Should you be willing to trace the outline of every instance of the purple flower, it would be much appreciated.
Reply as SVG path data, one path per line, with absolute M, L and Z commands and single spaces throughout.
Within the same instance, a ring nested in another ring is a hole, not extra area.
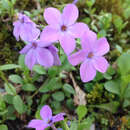
M 59 57 L 57 53 L 58 52 L 57 48 L 53 45 L 50 44 L 52 43 L 48 43 L 38 40 L 34 40 L 30 42 L 20 51 L 20 54 L 26 54 L 25 59 L 25 63 L 31 71 L 32 69 L 35 64 L 39 64 L 43 66 L 48 68 L 49 67 L 53 66 L 54 65 L 59 65 L 61 64 L 60 61 Z
M 52 123 L 58 122 L 65 119 L 64 118 L 65 113 L 60 113 L 55 116 L 52 116 L 52 112 L 51 108 L 47 105 L 46 105 L 41 109 L 40 113 L 42 120 L 35 119 L 31 120 L 29 124 L 28 125 L 29 128 L 36 128 L 36 130 L 44 130 L 46 128 L 51 126 L 52 125 L 54 124 Z
M 69 62 L 74 66 L 80 63 L 82 63 L 80 67 L 80 73 L 81 79 L 83 82 L 87 82 L 93 80 L 96 75 L 96 70 L 103 73 L 106 72 L 107 69 L 109 65 L 107 61 L 103 56 L 105 54 L 109 51 L 110 48 L 106 38 L 103 38 L 97 39 L 97 35 L 93 32 L 91 31 L 87 31 L 83 36 L 81 39 L 81 43 L 82 49 L 79 51 L 75 53 L 68 57 Z
M 18 20 L 13 23 L 14 27 L 13 34 L 18 42 L 19 38 L 19 36 L 22 40 L 27 41 L 29 41 L 33 39 L 33 40 L 37 38 L 39 36 L 40 32 L 40 30 L 36 28 L 36 24 L 29 19 L 29 17 L 23 14 L 19 13 L 18 18 Z
M 88 30 L 88 26 L 86 24 L 82 23 L 75 23 L 78 17 L 79 13 L 77 7 L 73 4 L 68 4 L 63 10 L 63 14 L 59 13 L 61 12 L 55 8 L 50 7 L 50 8 L 45 9 L 44 13 L 44 17 L 46 21 L 49 25 L 44 28 L 41 35 L 41 40 L 52 42 L 59 40 L 62 47 L 65 53 L 68 55 L 75 49 L 76 45 L 75 37 L 76 38 L 80 38 L 86 29 L 87 30 Z

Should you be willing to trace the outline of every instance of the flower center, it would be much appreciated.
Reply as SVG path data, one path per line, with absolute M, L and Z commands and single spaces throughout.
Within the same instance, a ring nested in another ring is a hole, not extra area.
M 87 58 L 92 58 L 94 56 L 92 52 L 89 52 Z
M 64 25 L 62 25 L 61 28 L 62 31 L 66 31 L 67 29 L 68 28 Z
M 37 43 L 33 42 L 32 45 L 33 48 L 35 49 L 37 47 Z

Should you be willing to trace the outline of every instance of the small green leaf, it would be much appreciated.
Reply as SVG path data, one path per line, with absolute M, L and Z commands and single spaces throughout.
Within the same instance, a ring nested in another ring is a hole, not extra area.
M 35 65 L 33 68 L 33 70 L 37 73 L 41 75 L 46 74 L 46 71 L 44 67 L 39 65 Z
M 13 102 L 13 97 L 14 96 L 7 94 L 3 96 L 4 101 L 9 104 L 12 104 Z
M 0 130 L 8 130 L 8 129 L 7 125 L 2 124 L 1 126 L 0 124 Z
M 67 92 L 73 94 L 75 94 L 75 92 L 73 88 L 70 84 L 64 84 L 63 89 Z
M 56 92 L 52 94 L 53 99 L 57 101 L 63 101 L 64 99 L 64 93 L 60 91 L 58 92 Z
M 104 86 L 106 90 L 115 94 L 120 95 L 120 85 L 118 81 L 116 81 L 112 80 L 114 81 L 109 81 L 104 84 Z
M 70 130 L 78 130 L 78 122 L 74 121 L 70 123 L 72 124 L 71 125 Z
M 35 91 L 36 89 L 34 85 L 32 84 L 28 84 L 30 83 L 23 85 L 22 88 L 24 91 Z
M 12 84 L 8 83 L 9 84 L 6 83 L 4 84 L 6 92 L 11 95 L 16 95 L 16 90 L 14 86 Z
M 13 104 L 18 113 L 22 114 L 24 111 L 24 105 L 22 100 L 20 96 L 18 95 L 14 97 L 13 100 Z
M 3 70 L 1 71 L 5 70 L 9 70 L 13 69 L 20 68 L 20 66 L 15 64 L 5 64 L 7 65 L 2 65 L 0 66 L 0 70 Z
M 81 105 L 79 106 L 78 107 L 76 111 L 79 119 L 80 120 L 82 120 L 86 115 L 88 110 L 87 110 L 86 106 L 82 105 Z
M 12 74 L 14 75 L 10 75 L 9 77 L 9 80 L 13 82 L 13 83 L 17 83 L 22 84 L 23 82 L 22 83 L 22 78 L 18 75 Z

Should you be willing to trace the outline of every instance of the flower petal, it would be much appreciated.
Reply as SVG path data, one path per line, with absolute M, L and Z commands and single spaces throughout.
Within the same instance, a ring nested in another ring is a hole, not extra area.
M 72 52 L 73 52 L 76 46 L 75 39 L 72 37 L 66 34 L 62 36 L 61 35 L 60 42 L 61 46 L 66 54 L 68 55 Z
M 86 54 L 83 50 L 81 50 L 77 52 L 68 57 L 68 59 L 71 65 L 72 64 L 74 66 L 78 64 L 79 64 L 85 60 Z
M 47 47 L 51 45 L 52 44 L 54 44 L 50 42 L 46 42 L 41 40 L 37 40 L 36 43 L 37 43 L 39 47 Z
M 108 43 L 106 38 L 105 37 L 103 38 L 99 38 L 101 39 L 97 40 L 96 45 L 96 49 L 95 47 L 96 54 L 97 56 L 101 56 L 107 53 L 108 51 L 109 53 L 110 48 L 109 43 Z
M 88 26 L 86 24 L 82 23 L 77 23 L 73 25 L 69 28 L 69 30 L 72 34 L 74 37 L 75 38 L 81 38 L 85 31 L 89 30 Z
M 48 122 L 48 119 L 49 121 L 52 117 L 52 112 L 51 108 L 47 105 L 46 105 L 44 106 L 43 106 L 40 112 L 40 115 L 42 119 L 46 122 Z
M 32 45 L 31 43 L 27 44 L 20 52 L 20 54 L 25 54 L 31 49 Z
M 20 31 L 20 35 L 21 39 L 25 41 L 29 41 L 36 40 L 40 34 L 40 30 L 32 26 L 32 24 L 30 23 L 26 24 L 28 23 L 24 23 L 24 25 L 23 23 Z
M 19 40 L 20 31 L 21 27 L 21 23 L 18 21 L 17 21 L 13 23 L 14 27 L 13 34 L 15 37 L 18 42 Z
M 95 57 L 93 64 L 96 70 L 98 70 L 100 72 L 105 73 L 106 72 L 109 65 L 107 61 L 104 57 L 97 57 L 96 59 Z
M 54 62 L 54 61 L 53 57 L 51 53 L 48 49 L 37 47 L 36 50 L 37 62 L 41 65 L 47 67 L 47 68 L 52 66 Z
M 87 61 L 87 60 L 83 62 L 80 67 L 80 72 L 81 80 L 84 82 L 88 82 L 92 80 L 93 80 L 96 75 L 96 70 L 93 66 L 93 65 L 91 61 Z
M 60 113 L 58 114 L 55 116 L 54 115 L 52 119 L 53 123 L 55 122 L 58 122 L 65 119 L 64 118 L 65 113 Z
M 47 23 L 50 24 L 55 25 L 56 24 L 60 24 L 61 22 L 61 15 L 60 11 L 55 8 L 50 7 L 50 8 L 45 9 L 44 13 L 44 17 Z
M 78 9 L 74 4 L 67 4 L 67 6 L 65 6 L 64 10 L 63 8 L 63 16 L 62 14 L 63 21 L 65 25 L 72 25 L 74 22 L 75 24 L 75 22 L 77 19 L 79 14 Z
M 43 130 L 48 127 L 49 127 L 49 125 L 44 123 L 44 122 L 45 121 L 41 120 L 34 119 L 30 121 L 27 127 L 30 128 L 36 128 L 36 130 Z
M 58 29 L 53 28 L 50 26 L 46 26 L 43 30 L 40 36 L 40 40 L 48 42 L 53 42 L 57 41 L 59 37 L 59 33 Z
M 94 31 L 87 30 L 89 31 L 86 31 L 83 35 L 81 39 L 81 43 L 82 49 L 84 49 L 89 52 L 90 51 L 92 51 L 95 45 L 96 39 L 97 41 L 97 37 L 96 33 L 92 32 Z
M 52 54 L 54 58 L 54 64 L 52 65 L 57 65 L 55 66 L 61 65 L 60 59 L 58 55 L 58 49 L 53 45 L 49 46 L 48 48 Z
M 30 49 L 28 53 L 26 54 L 25 59 L 25 63 L 30 70 L 32 70 L 33 67 L 36 63 L 36 57 L 34 49 Z

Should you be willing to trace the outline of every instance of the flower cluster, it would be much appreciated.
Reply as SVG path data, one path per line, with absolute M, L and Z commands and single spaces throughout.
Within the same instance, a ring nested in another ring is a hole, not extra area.
M 43 29 L 41 33 L 40 32 L 35 23 L 30 20 L 27 16 L 23 14 L 19 14 L 19 19 L 12 25 L 14 25 L 14 29 L 13 33 L 17 40 L 19 40 L 19 37 L 28 43 L 20 52 L 21 54 L 25 54 L 25 63 L 31 71 L 33 69 L 34 64 L 39 64 L 47 68 L 52 66 L 55 65 L 61 65 L 60 61 L 57 48 L 54 45 L 55 42 L 59 42 L 61 46 L 65 53 L 68 57 L 69 62 L 74 66 L 78 65 L 78 64 L 82 63 L 80 67 L 80 73 L 81 79 L 83 82 L 87 82 L 93 80 L 96 75 L 96 71 L 98 71 L 102 73 L 106 72 L 106 71 L 108 67 L 109 66 L 107 60 L 102 56 L 105 54 L 110 50 L 109 45 L 106 38 L 104 37 L 99 39 L 97 38 L 97 34 L 90 30 L 86 24 L 81 22 L 76 22 L 77 19 L 79 15 L 79 13 L 78 9 L 74 3 L 78 2 L 76 1 L 75 0 L 73 4 L 67 4 L 64 8 L 62 13 L 58 10 L 56 8 L 50 7 L 44 10 L 44 18 L 48 25 Z M 76 47 L 76 40 L 78 37 L 81 41 L 81 45 L 82 49 L 79 51 L 73 54 L 74 51 Z

